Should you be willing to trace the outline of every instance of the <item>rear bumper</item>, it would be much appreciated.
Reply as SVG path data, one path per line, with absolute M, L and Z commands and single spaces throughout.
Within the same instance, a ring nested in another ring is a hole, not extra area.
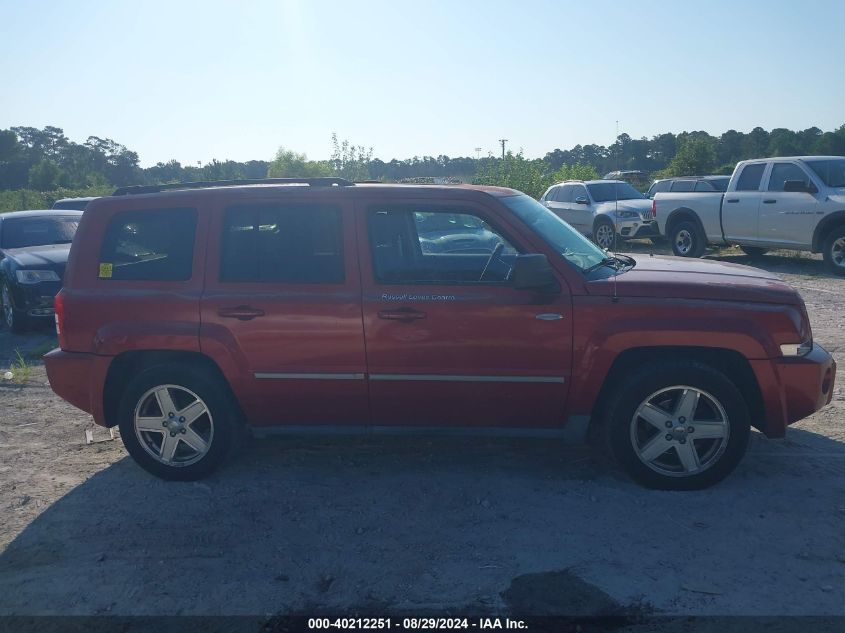
M 833 392 L 836 369 L 836 363 L 829 353 L 818 344 L 814 344 L 812 351 L 804 357 L 784 357 L 775 359 L 752 361 L 752 367 L 757 377 L 761 390 L 766 417 L 765 434 L 769 437 L 783 437 L 787 426 L 807 417 L 831 402 Z
M 103 387 L 111 358 L 85 353 L 66 352 L 60 349 L 56 349 L 43 356 L 48 378 L 54 392 L 69 403 L 93 416 L 95 423 L 102 426 L 109 426 L 105 419 L 103 408 Z

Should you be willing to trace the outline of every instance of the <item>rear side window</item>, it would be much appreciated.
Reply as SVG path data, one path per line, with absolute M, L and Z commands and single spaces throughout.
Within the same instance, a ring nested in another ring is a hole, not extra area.
M 129 211 L 116 214 L 109 223 L 100 252 L 99 277 L 103 279 L 149 281 L 185 281 L 191 278 L 197 216 L 196 210 L 189 208 L 176 208 Z
M 763 173 L 765 169 L 765 163 L 759 163 L 757 164 L 749 164 L 744 167 L 737 184 L 736 191 L 758 191 Z
M 702 181 L 697 182 L 695 186 L 695 192 L 711 192 L 715 190 L 712 184 L 708 181 Z
M 681 180 L 673 182 L 671 189 L 672 192 L 691 192 L 694 190 L 694 186 L 695 182 L 692 180 Z
M 223 229 L 220 279 L 224 282 L 257 282 L 303 284 L 320 283 L 345 283 L 345 268 L 343 250 L 341 209 L 337 206 L 311 203 L 290 203 L 240 206 L 229 208 L 226 212 Z

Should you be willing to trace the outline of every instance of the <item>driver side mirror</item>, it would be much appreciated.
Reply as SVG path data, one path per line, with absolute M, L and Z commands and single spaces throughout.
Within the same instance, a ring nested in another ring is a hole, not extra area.
M 807 182 L 800 180 L 788 180 L 784 182 L 784 192 L 795 192 L 815 194 L 819 191 L 812 182 Z
M 590 204 L 589 200 L 585 197 L 581 196 L 575 198 L 574 202 L 577 204 L 584 205 L 588 205 Z
M 511 281 L 514 288 L 518 290 L 533 290 L 544 293 L 553 294 L 560 292 L 560 284 L 555 276 L 547 257 L 543 254 L 518 255 L 515 259 L 511 275 Z

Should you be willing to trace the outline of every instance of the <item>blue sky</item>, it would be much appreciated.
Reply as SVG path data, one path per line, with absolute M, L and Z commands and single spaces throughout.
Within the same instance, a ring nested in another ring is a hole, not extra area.
M 186 164 L 216 159 L 269 159 L 282 144 L 316 159 L 329 157 L 332 131 L 354 143 L 368 145 L 382 159 L 443 154 L 454 156 L 498 152 L 496 138 L 509 138 L 509 146 L 532 157 L 580 143 L 611 144 L 617 127 L 634 137 L 687 130 L 750 130 L 754 126 L 833 129 L 845 123 L 845 3 L 837 1 L 684 2 L 639 0 L 632 2 L 522 0 L 514 3 L 492 0 L 332 2 L 313 0 L 180 1 L 0 0 L 0 127 L 56 125 L 78 143 L 91 135 L 111 138 L 139 152 L 143 166 L 174 158 Z

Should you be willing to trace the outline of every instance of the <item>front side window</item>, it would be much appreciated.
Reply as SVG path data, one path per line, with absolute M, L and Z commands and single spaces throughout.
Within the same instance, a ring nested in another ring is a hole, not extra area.
M 71 243 L 77 229 L 80 216 L 31 216 L 27 217 L 6 218 L 2 223 L 2 240 L 0 246 L 4 249 L 9 249 L 58 244 L 67 244 Z
M 640 199 L 644 199 L 643 194 L 638 191 L 628 183 L 620 182 L 608 182 L 604 183 L 595 183 L 587 185 L 593 200 L 597 203 L 619 200 Z
M 783 192 L 786 181 L 800 181 L 805 183 L 805 185 L 809 185 L 810 181 L 808 176 L 798 165 L 791 163 L 775 163 L 772 167 L 771 174 L 769 180 L 768 191 Z
M 220 281 L 225 282 L 251 282 L 305 284 L 337 284 L 345 282 L 345 266 L 343 254 L 342 220 L 340 208 L 334 205 L 307 203 L 287 203 L 280 204 L 244 205 L 227 209 L 224 219 L 221 250 Z
M 196 209 L 186 208 L 173 209 L 156 209 L 121 212 L 116 214 L 109 223 L 100 252 L 99 278 L 103 279 L 128 280 L 184 281 L 191 278 L 197 215 Z
M 703 180 L 696 182 L 695 187 L 695 192 L 711 192 L 715 191 L 714 186 L 708 181 Z
M 502 283 L 506 281 L 518 251 L 503 234 L 478 215 L 458 209 L 399 205 L 380 205 L 369 208 L 368 225 L 375 280 L 381 283 L 425 284 L 471 284 Z
M 737 183 L 736 191 L 758 191 L 765 168 L 765 163 L 747 164 L 743 169 Z

